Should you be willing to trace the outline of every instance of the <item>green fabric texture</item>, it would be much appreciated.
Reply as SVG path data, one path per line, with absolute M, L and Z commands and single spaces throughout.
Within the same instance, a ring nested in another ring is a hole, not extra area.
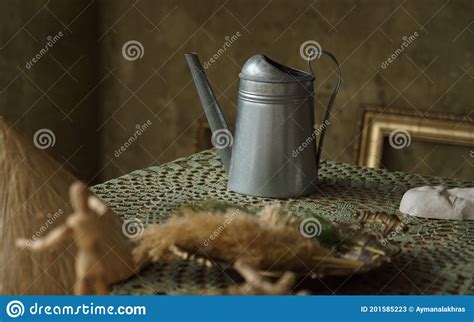
M 403 251 L 390 262 L 372 272 L 340 278 L 325 278 L 314 281 L 317 294 L 474 294 L 473 278 L 474 274 L 474 221 L 457 221 L 424 219 L 403 215 L 398 210 L 399 203 L 404 192 L 411 188 L 424 185 L 442 185 L 446 187 L 473 187 L 474 183 L 444 178 L 430 177 L 359 167 L 339 162 L 323 161 L 320 169 L 318 193 L 307 197 L 279 200 L 241 195 L 226 190 L 227 178 L 218 156 L 214 150 L 209 150 L 159 166 L 136 171 L 93 187 L 94 192 L 105 201 L 125 220 L 138 219 L 143 225 L 164 222 L 172 212 L 184 204 L 211 200 L 230 203 L 256 209 L 265 204 L 279 202 L 293 211 L 314 214 L 336 222 L 355 223 L 353 215 L 358 210 L 382 211 L 399 216 L 408 226 L 408 231 L 395 233 L 389 242 L 399 245 Z M 155 264 L 145 269 L 140 275 L 115 285 L 113 294 L 190 294 L 202 288 L 223 288 L 234 279 L 233 273 L 182 261 L 167 264 Z

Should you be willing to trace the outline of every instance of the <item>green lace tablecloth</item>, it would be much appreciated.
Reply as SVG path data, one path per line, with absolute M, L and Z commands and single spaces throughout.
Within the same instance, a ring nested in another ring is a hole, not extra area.
M 359 167 L 339 162 L 323 161 L 320 173 L 320 191 L 312 196 L 295 199 L 282 200 L 287 206 L 299 210 L 310 209 L 317 214 L 338 222 L 354 222 L 353 214 L 355 210 L 378 210 L 396 214 L 409 226 L 409 231 L 394 235 L 392 242 L 401 245 L 402 251 L 391 262 L 367 274 L 358 274 L 345 278 L 329 278 L 315 281 L 317 294 L 474 294 L 474 221 L 428 220 L 401 215 L 398 210 L 399 203 L 404 192 L 410 188 L 423 185 L 443 185 L 447 187 L 463 187 L 474 186 L 473 182 L 459 181 L 444 178 L 430 177 Z M 102 198 L 124 219 L 137 219 L 145 224 L 164 222 L 173 210 L 185 203 L 215 200 L 230 202 L 251 207 L 259 207 L 266 203 L 273 203 L 274 199 L 245 196 L 226 190 L 226 175 L 215 151 L 209 150 L 159 166 L 137 171 L 94 187 L 94 191 Z M 155 264 L 144 270 L 141 274 L 115 286 L 113 294 L 188 294 L 200 289 L 225 287 L 234 277 L 226 271 L 222 272 L 216 268 L 208 269 L 192 263 L 178 261 L 168 264 Z

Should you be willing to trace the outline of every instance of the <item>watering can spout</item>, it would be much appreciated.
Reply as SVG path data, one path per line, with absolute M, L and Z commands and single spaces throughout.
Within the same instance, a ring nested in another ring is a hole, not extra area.
M 227 172 L 229 171 L 232 152 L 231 147 L 233 140 L 232 136 L 224 116 L 211 87 L 196 53 L 186 53 L 185 56 L 189 67 L 208 122 L 212 133 L 212 144 L 218 149 L 224 168 Z

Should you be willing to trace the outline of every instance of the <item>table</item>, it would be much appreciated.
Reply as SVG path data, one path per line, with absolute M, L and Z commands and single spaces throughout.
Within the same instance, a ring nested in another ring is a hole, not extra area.
M 309 197 L 282 200 L 288 207 L 299 210 L 310 209 L 317 214 L 338 222 L 352 222 L 354 210 L 381 210 L 399 216 L 409 227 L 409 231 L 395 235 L 392 242 L 399 244 L 402 250 L 391 262 L 367 274 L 354 275 L 350 277 L 324 279 L 318 282 L 316 293 L 321 294 L 474 294 L 474 221 L 456 221 L 423 219 L 403 215 L 398 210 L 399 203 L 404 192 L 410 188 L 423 185 L 443 185 L 447 187 L 473 187 L 474 183 L 444 178 L 422 176 L 354 166 L 349 164 L 325 160 L 321 164 L 319 192 Z M 219 200 L 255 208 L 279 200 L 240 195 L 226 190 L 227 178 L 215 150 L 208 150 L 164 164 L 137 171 L 92 187 L 94 192 L 103 199 L 124 219 L 138 219 L 144 224 L 163 222 L 177 208 L 186 203 L 208 200 Z M 155 264 L 149 267 L 138 276 L 116 285 L 113 294 L 188 294 L 202 288 L 218 288 L 227 286 L 232 277 L 216 268 L 208 269 L 192 263 L 178 261 L 168 264 Z

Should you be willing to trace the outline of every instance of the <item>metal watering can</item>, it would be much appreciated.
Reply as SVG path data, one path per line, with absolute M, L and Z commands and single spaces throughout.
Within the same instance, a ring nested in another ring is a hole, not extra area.
M 189 53 L 185 55 L 212 133 L 212 143 L 218 150 L 228 177 L 228 189 L 241 194 L 273 198 L 286 198 L 308 195 L 317 191 L 318 170 L 324 138 L 329 121 L 329 116 L 341 83 L 341 72 L 336 58 L 330 52 L 320 51 L 319 53 L 331 58 L 337 65 L 338 80 L 327 107 L 323 123 L 318 128 L 315 124 L 313 85 L 314 78 L 310 59 L 308 59 L 310 73 L 294 69 L 278 63 L 259 53 L 247 60 L 240 73 L 240 84 L 237 105 L 237 116 L 234 136 L 232 135 L 196 53 Z M 319 133 L 319 142 L 315 141 Z

